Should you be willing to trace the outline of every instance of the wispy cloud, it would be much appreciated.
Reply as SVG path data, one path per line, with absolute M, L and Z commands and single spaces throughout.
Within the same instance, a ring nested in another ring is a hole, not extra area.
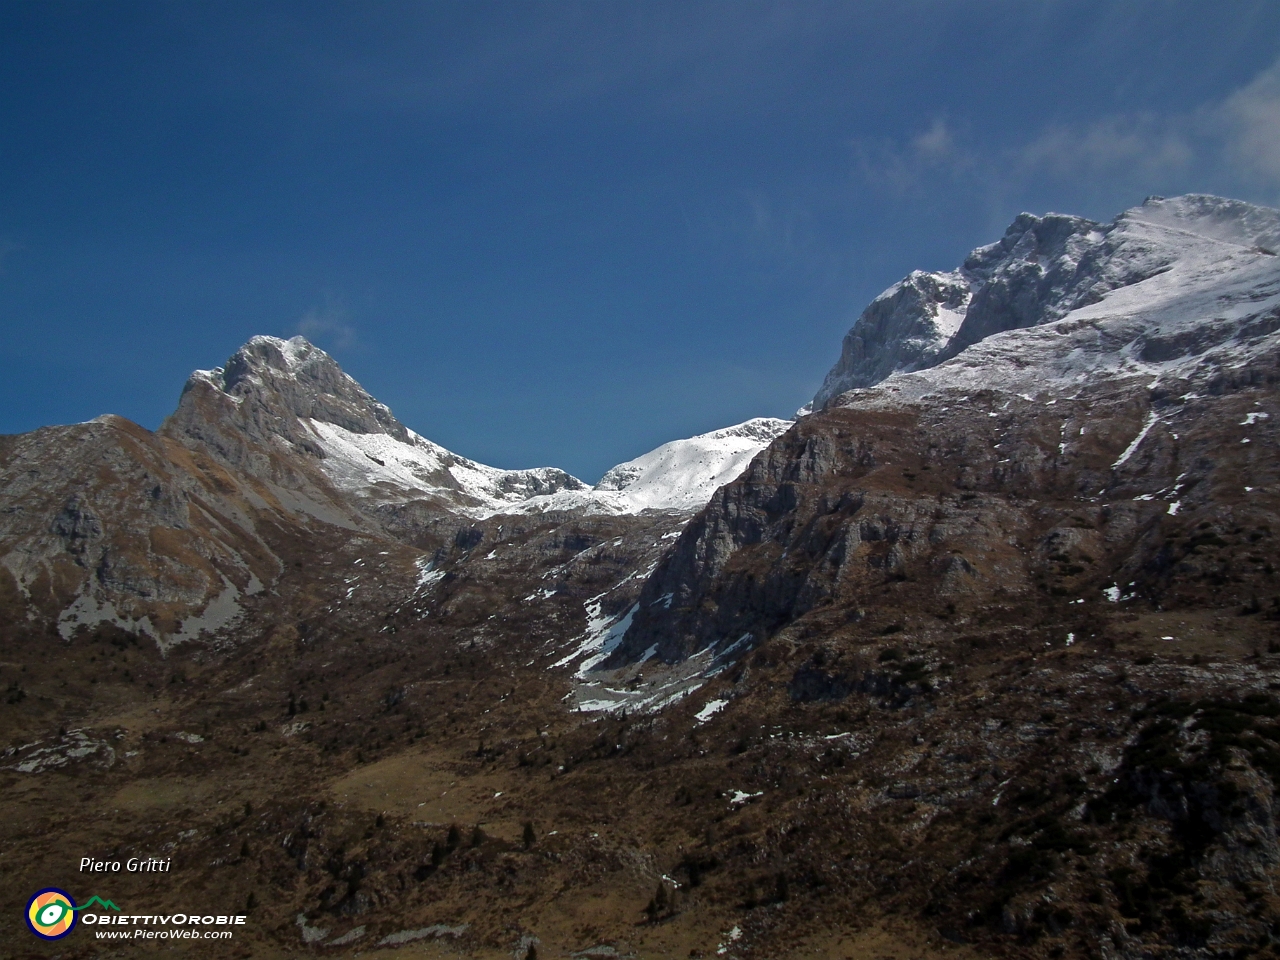
M 979 162 L 979 153 L 961 144 L 962 139 L 946 120 L 935 117 L 928 128 L 912 136 L 905 145 L 883 140 L 875 142 L 855 141 L 852 146 L 857 170 L 860 176 L 875 186 L 901 194 L 934 181 L 939 175 L 954 177 L 973 171 Z
M 1280 60 L 1248 84 L 1230 95 L 1217 111 L 1218 117 L 1226 129 L 1228 159 L 1243 173 L 1261 178 L 1271 184 L 1280 184 Z
M 1147 176 L 1159 175 L 1187 169 L 1193 161 L 1195 152 L 1183 118 L 1169 119 L 1150 114 L 1108 116 L 1082 127 L 1054 126 L 1046 129 L 1018 151 L 1019 165 L 1026 174 L 1035 175 L 1046 173 L 1060 177 L 1091 176 L 1123 170 Z
M 1169 113 L 1143 112 L 1115 113 L 1077 124 L 1053 124 L 1042 127 L 1026 140 L 990 148 L 960 133 L 945 121 L 937 118 L 926 128 L 900 141 L 854 142 L 854 174 L 873 186 L 902 193 L 934 186 L 940 177 L 990 185 L 992 189 L 1007 190 L 1044 178 L 1098 182 L 1103 177 L 1149 184 L 1194 177 L 1215 182 L 1280 187 L 1280 59 L 1242 87 L 1223 98 L 1186 111 Z
M 356 343 L 357 333 L 351 322 L 350 314 L 343 303 L 326 293 L 320 304 L 312 306 L 304 313 L 295 326 L 294 332 L 314 342 L 340 349 L 350 347 Z
M 957 149 L 954 135 L 944 120 L 935 118 L 930 128 L 913 139 L 912 148 L 917 158 L 924 162 L 953 162 L 957 155 Z

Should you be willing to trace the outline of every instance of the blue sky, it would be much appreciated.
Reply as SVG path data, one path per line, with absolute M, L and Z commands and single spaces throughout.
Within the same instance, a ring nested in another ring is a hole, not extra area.
M 1273 2 L 953 2 L 335 3 L 0 3 L 0 433 L 118 413 L 154 429 L 172 409 L 189 370 L 217 365 L 254 333 L 310 336 L 412 428 L 461 453 L 501 467 L 559 465 L 587 479 L 662 442 L 760 415 L 788 415 L 809 398 L 838 354 L 840 338 L 871 297 L 912 269 L 951 269 L 974 246 L 996 239 L 1018 211 L 1061 211 L 1108 219 L 1152 193 L 1213 192 L 1278 206 L 1280 183 L 1280 5 Z

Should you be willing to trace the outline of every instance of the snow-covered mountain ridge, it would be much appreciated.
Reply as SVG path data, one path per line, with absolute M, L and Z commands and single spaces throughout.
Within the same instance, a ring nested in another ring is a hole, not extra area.
M 618 467 L 595 489 L 560 469 L 503 470 L 467 459 L 411 431 L 322 351 L 301 338 L 252 338 L 220 367 L 191 374 L 174 414 L 154 433 L 119 417 L 99 417 L 92 422 L 0 439 L 0 595 L 14 594 L 16 622 L 44 618 L 63 638 L 102 627 L 148 636 L 163 649 L 248 622 L 285 589 L 292 570 L 302 569 L 301 580 L 324 579 L 327 552 L 377 542 L 389 577 L 422 588 L 421 571 L 435 564 L 465 565 L 475 544 L 488 542 L 481 558 L 500 550 L 517 572 L 519 596 L 528 595 L 540 559 L 566 550 L 565 561 L 598 540 L 614 544 L 609 564 L 626 563 L 617 575 L 624 580 L 651 563 L 668 533 L 704 505 L 717 487 L 736 478 L 759 451 L 791 425 L 787 420 L 759 420 L 670 443 Z M 349 600 L 355 579 L 338 577 L 339 605 Z M 503 517 L 524 514 L 533 520 L 504 524 Z
M 520 512 L 545 512 L 549 510 L 582 508 L 589 511 L 622 514 L 636 513 L 649 509 L 682 512 L 694 512 L 704 506 L 718 488 L 738 477 L 757 454 L 792 425 L 792 421 L 770 418 L 756 418 L 740 424 L 693 437 L 669 442 L 639 457 L 611 468 L 594 488 L 583 491 L 571 491 L 531 498 L 522 505 Z
M 871 387 L 897 375 L 932 369 L 935 373 L 897 383 L 897 389 L 917 393 L 947 384 L 1036 387 L 1037 380 L 1085 377 L 1088 371 L 1154 373 L 1171 363 L 1235 342 L 1233 349 L 1248 351 L 1250 338 L 1259 333 L 1246 322 L 1274 308 L 1271 299 L 1280 269 L 1280 211 L 1203 194 L 1167 199 L 1153 197 L 1107 224 L 1059 214 L 1018 216 L 998 242 L 974 250 L 959 269 L 946 273 L 915 272 L 874 299 L 845 337 L 840 360 L 828 374 L 812 405 L 819 409 L 846 391 Z
M 204 443 L 231 421 L 239 433 L 313 459 L 337 490 L 375 503 L 392 504 L 426 498 L 462 515 L 478 519 L 504 513 L 539 513 L 566 510 L 613 514 L 637 513 L 647 509 L 692 513 L 706 503 L 715 489 L 737 477 L 757 453 L 790 425 L 790 421 L 761 418 L 691 438 L 673 441 L 610 470 L 595 488 L 554 467 L 507 471 L 464 458 L 406 428 L 323 351 L 299 336 L 286 340 L 256 335 L 222 367 L 191 374 L 176 419 L 187 425 L 211 418 L 184 415 L 183 407 L 192 408 L 197 395 L 217 405 L 214 428 L 195 431 Z

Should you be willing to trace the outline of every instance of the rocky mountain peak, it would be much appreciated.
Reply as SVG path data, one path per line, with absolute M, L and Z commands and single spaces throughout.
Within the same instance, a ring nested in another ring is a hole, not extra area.
M 1144 223 L 1182 232 L 1201 238 L 1248 247 L 1260 247 L 1273 252 L 1280 247 L 1280 210 L 1260 206 L 1237 200 L 1202 194 L 1190 194 L 1175 198 L 1149 197 L 1139 206 L 1126 211 L 1117 218 L 1117 223 Z
M 183 392 L 183 403 L 191 392 L 211 387 L 232 399 L 242 410 L 247 404 L 248 419 L 261 421 L 266 417 L 287 421 L 300 418 L 336 425 L 352 433 L 385 434 L 407 442 L 408 432 L 387 407 L 376 400 L 342 369 L 332 357 L 300 336 L 287 340 L 266 336 L 255 336 L 231 356 L 224 367 L 193 373 Z
M 1270 255 L 1280 243 L 1280 212 L 1242 202 L 1205 195 L 1189 195 L 1171 199 L 1153 197 L 1104 224 L 1080 217 L 1051 213 L 1041 216 L 1024 213 L 1015 218 L 999 241 L 975 249 L 957 270 L 945 273 L 915 272 L 882 293 L 865 310 L 845 337 L 840 358 L 827 376 L 812 405 L 819 409 L 845 391 L 873 386 L 891 375 L 933 368 L 996 334 L 1053 323 L 1077 310 L 1102 302 L 1114 291 L 1150 280 L 1184 261 L 1230 257 L 1243 253 Z

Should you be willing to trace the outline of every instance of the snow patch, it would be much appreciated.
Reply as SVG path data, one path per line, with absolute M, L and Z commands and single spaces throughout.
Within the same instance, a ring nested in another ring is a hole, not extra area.
M 115 749 L 105 740 L 92 738 L 82 730 L 71 730 L 54 741 L 38 741 L 15 748 L 11 747 L 3 753 L 6 760 L 17 759 L 16 763 L 7 763 L 3 768 L 23 773 L 35 774 L 64 767 L 73 762 L 94 761 L 103 768 L 111 768 L 116 758 Z
M 419 559 L 414 563 L 418 572 L 415 594 L 440 581 L 445 575 L 445 571 L 435 569 L 434 560 L 424 557 Z
M 1151 410 L 1148 414 L 1146 421 L 1138 434 L 1115 462 L 1111 466 L 1112 470 L 1118 468 L 1130 459 L 1159 418 L 1155 410 Z
M 366 926 L 361 925 L 354 928 L 341 936 L 337 937 L 325 944 L 326 947 L 341 946 L 352 943 L 362 938 L 366 932 Z
M 712 716 L 720 711 L 729 703 L 729 699 L 717 699 L 708 702 L 695 716 L 695 719 L 699 724 L 707 722 Z
M 629 627 L 639 604 L 633 604 L 617 619 L 601 613 L 603 594 L 588 601 L 585 606 L 589 624 L 585 632 L 580 636 L 578 646 L 567 655 L 552 664 L 553 668 L 563 667 L 580 657 L 586 657 L 575 674 L 579 678 L 584 677 L 587 672 L 607 658 L 618 645 Z
M 739 926 L 735 925 L 725 936 L 725 940 L 719 944 L 716 951 L 718 955 L 722 955 L 726 954 L 731 944 L 741 939 L 743 934 Z
M 330 932 L 328 928 L 322 928 L 315 926 L 309 926 L 305 913 L 300 912 L 296 917 L 295 921 L 301 932 L 302 938 L 304 943 L 315 943 L 324 939 Z

